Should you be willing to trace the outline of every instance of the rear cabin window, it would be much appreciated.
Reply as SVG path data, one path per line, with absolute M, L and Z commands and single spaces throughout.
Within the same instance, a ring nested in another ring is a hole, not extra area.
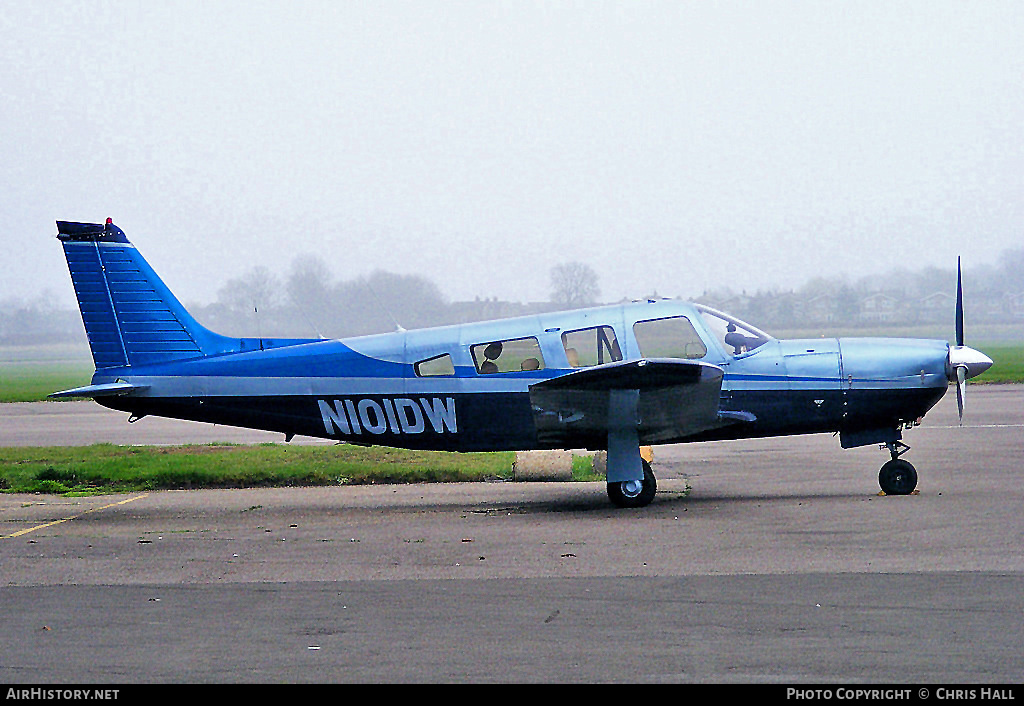
M 532 337 L 527 338 L 514 339 L 478 344 L 471 346 L 471 352 L 477 371 L 481 374 L 488 374 L 538 370 L 544 368 L 544 361 L 537 338 Z
M 421 377 L 442 376 L 453 376 L 455 372 L 451 356 L 448 354 L 437 356 L 417 362 L 414 367 L 417 376 Z
M 634 324 L 634 333 L 642 356 L 646 358 L 670 358 L 693 359 L 703 358 L 708 350 L 687 317 L 672 317 L 663 319 L 640 321 Z
M 622 360 L 623 357 L 613 328 L 609 326 L 600 326 L 591 328 L 565 332 L 561 337 L 568 361 L 570 366 L 576 368 L 593 366 Z

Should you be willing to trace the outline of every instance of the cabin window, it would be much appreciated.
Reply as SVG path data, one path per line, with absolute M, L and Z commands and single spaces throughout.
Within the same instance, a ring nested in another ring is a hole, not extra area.
M 570 366 L 576 368 L 594 366 L 616 361 L 621 361 L 623 357 L 613 328 L 609 326 L 601 326 L 590 328 L 565 332 L 561 337 L 568 361 Z
M 693 359 L 703 358 L 708 350 L 687 317 L 672 317 L 662 319 L 639 321 L 634 324 L 634 333 L 642 356 L 646 358 L 670 358 Z
M 453 376 L 455 372 L 451 356 L 447 354 L 440 355 L 417 362 L 414 367 L 417 376 L 421 377 L 444 376 Z
M 478 344 L 471 346 L 471 352 L 477 371 L 482 374 L 504 373 L 544 369 L 544 361 L 537 338 L 531 337 L 525 338 L 505 340 Z

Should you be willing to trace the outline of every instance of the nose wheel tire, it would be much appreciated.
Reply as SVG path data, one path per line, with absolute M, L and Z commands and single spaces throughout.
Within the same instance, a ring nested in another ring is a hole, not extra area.
M 637 480 L 608 483 L 608 495 L 614 505 L 624 508 L 637 508 L 646 506 L 652 501 L 656 493 L 656 480 L 650 465 L 646 460 L 642 460 L 644 472 L 643 481 Z
M 917 472 L 913 465 L 903 459 L 894 459 L 885 463 L 882 467 L 879 474 L 879 484 L 883 492 L 887 495 L 904 495 L 912 493 L 916 488 L 918 480 Z

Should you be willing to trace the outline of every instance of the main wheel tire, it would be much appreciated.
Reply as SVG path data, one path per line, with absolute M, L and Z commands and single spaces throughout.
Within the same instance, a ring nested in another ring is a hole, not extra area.
M 652 501 L 656 493 L 657 485 L 655 477 L 649 463 L 642 459 L 645 478 L 641 481 L 631 481 L 613 482 L 607 484 L 609 499 L 617 506 L 623 508 L 637 508 L 646 506 Z
M 884 464 L 879 473 L 879 484 L 883 492 L 887 495 L 904 495 L 912 493 L 916 488 L 918 480 L 917 472 L 913 465 L 903 459 L 893 459 Z

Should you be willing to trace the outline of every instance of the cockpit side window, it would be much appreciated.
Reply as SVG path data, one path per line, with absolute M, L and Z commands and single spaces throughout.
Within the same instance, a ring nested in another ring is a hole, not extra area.
M 622 360 L 623 357 L 613 328 L 609 326 L 600 326 L 591 328 L 564 332 L 561 337 L 568 361 L 572 368 L 588 367 Z
M 708 308 L 698 306 L 698 310 L 708 329 L 722 345 L 724 351 L 730 355 L 735 356 L 742 355 L 753 351 L 771 339 L 769 335 L 739 320 Z
M 532 337 L 517 339 L 512 339 L 472 345 L 470 349 L 477 371 L 481 374 L 488 374 L 538 370 L 545 368 L 544 359 L 537 339 Z
M 414 368 L 417 376 L 421 377 L 444 376 L 453 376 L 455 373 L 453 362 L 451 357 L 448 353 L 420 361 L 414 364 Z
M 682 316 L 661 319 L 641 321 L 634 323 L 634 333 L 642 356 L 646 358 L 666 358 L 699 359 L 707 355 L 707 347 L 697 333 L 689 319 Z

